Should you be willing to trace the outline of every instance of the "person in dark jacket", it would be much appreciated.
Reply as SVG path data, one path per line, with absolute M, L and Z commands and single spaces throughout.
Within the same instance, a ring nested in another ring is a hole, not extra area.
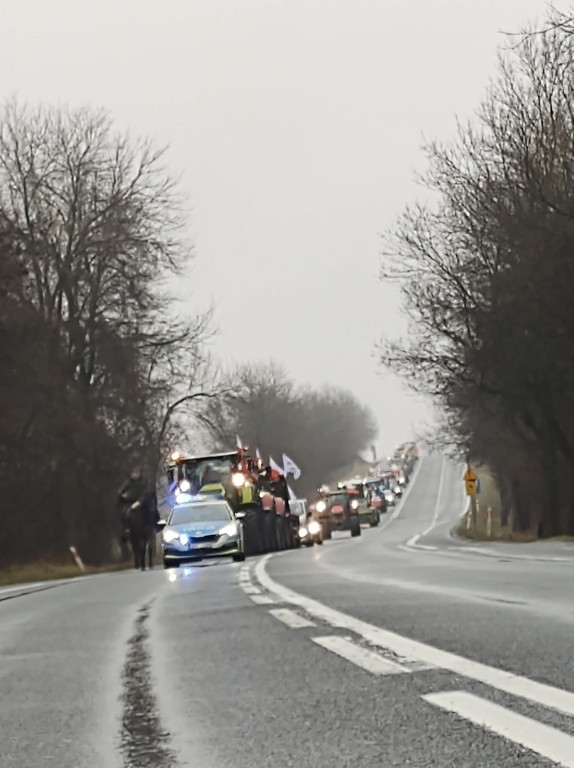
M 129 537 L 129 519 L 128 515 L 130 507 L 137 502 L 143 504 L 147 494 L 147 488 L 143 472 L 140 468 L 136 468 L 131 473 L 128 479 L 121 487 L 118 494 L 118 505 L 120 512 L 120 520 L 122 527 L 122 540 L 126 541 Z

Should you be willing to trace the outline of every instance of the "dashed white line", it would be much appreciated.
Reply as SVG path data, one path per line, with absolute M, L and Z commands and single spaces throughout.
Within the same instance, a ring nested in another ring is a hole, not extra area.
M 249 586 L 245 585 L 247 586 L 242 586 L 243 591 L 247 594 L 250 595 L 257 595 L 261 594 L 261 590 L 258 588 L 254 586 Z
M 352 663 L 366 671 L 375 675 L 385 675 L 405 673 L 410 672 L 398 664 L 385 658 L 373 651 L 366 649 L 346 638 L 339 636 L 325 636 L 321 637 L 313 637 L 312 640 L 317 644 Z
M 265 605 L 274 604 L 275 600 L 265 595 L 250 595 L 250 599 L 255 603 L 261 605 Z
M 469 693 L 460 691 L 429 694 L 422 697 L 429 703 L 458 716 L 526 748 L 566 768 L 574 768 L 574 737 L 522 715 L 513 712 L 499 705 Z
M 271 615 L 291 628 L 296 629 L 316 626 L 315 623 L 302 616 L 293 610 L 286 608 L 281 608 L 279 609 L 273 609 L 269 611 Z
M 470 679 L 475 680 L 512 695 L 520 697 L 574 717 L 574 693 L 523 677 L 498 668 L 492 667 L 378 627 L 331 608 L 319 602 L 287 588 L 273 580 L 266 572 L 265 566 L 270 556 L 266 556 L 258 562 L 255 570 L 256 578 L 264 589 L 280 598 L 280 600 L 303 609 L 307 614 L 333 626 L 350 631 L 362 637 L 371 644 L 390 651 L 399 656 L 414 662 L 423 662 L 433 667 L 441 668 Z

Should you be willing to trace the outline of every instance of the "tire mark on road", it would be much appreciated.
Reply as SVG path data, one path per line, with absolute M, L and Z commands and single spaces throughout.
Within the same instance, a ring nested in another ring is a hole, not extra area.
M 153 690 L 151 675 L 151 662 L 148 644 L 149 633 L 147 627 L 152 601 L 140 608 L 135 625 L 135 630 L 128 644 L 128 652 L 123 674 L 123 711 L 121 735 L 121 749 L 125 768 L 177 768 L 176 758 L 168 745 L 170 734 L 162 729 L 157 703 Z

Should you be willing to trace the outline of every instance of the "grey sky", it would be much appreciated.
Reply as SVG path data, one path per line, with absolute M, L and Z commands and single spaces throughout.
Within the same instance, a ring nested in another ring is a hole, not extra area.
M 171 144 L 170 163 L 181 176 L 193 207 L 191 231 L 197 254 L 188 286 L 194 307 L 214 301 L 220 331 L 215 350 L 225 361 L 276 358 L 297 379 L 315 384 L 328 382 L 350 388 L 373 408 L 381 426 L 380 447 L 387 451 L 427 414 L 425 406 L 409 397 L 399 381 L 380 378 L 373 356 L 373 343 L 382 334 L 396 335 L 402 327 L 396 290 L 377 281 L 380 235 L 406 203 L 422 195 L 414 183 L 414 172 L 424 167 L 420 146 L 423 136 L 448 139 L 454 132 L 455 116 L 468 117 L 477 105 L 493 69 L 501 30 L 514 30 L 545 12 L 544 0 L 144 0 L 3 0 L 0 30 L 2 96 L 18 95 L 23 100 L 106 107 L 120 126 Z M 254 329 L 251 344 L 245 341 L 244 326 Z

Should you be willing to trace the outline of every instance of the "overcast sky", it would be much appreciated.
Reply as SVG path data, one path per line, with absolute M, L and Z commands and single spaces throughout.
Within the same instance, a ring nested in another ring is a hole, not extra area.
M 544 0 L 60 0 L 2 0 L 0 30 L 1 96 L 17 95 L 23 100 L 107 108 L 119 126 L 170 144 L 169 163 L 180 176 L 193 210 L 189 226 L 196 253 L 192 276 L 185 286 L 191 309 L 214 303 L 220 331 L 214 347 L 223 361 L 274 358 L 301 382 L 335 384 L 349 388 L 373 408 L 380 425 L 379 447 L 386 452 L 429 415 L 425 405 L 412 399 L 396 379 L 379 375 L 373 347 L 379 336 L 396 336 L 403 328 L 396 288 L 378 282 L 380 237 L 406 203 L 422 197 L 413 175 L 425 167 L 420 147 L 424 137 L 447 139 L 453 135 L 456 117 L 467 118 L 477 106 L 496 64 L 496 47 L 504 42 L 502 30 L 515 30 L 545 13 Z

